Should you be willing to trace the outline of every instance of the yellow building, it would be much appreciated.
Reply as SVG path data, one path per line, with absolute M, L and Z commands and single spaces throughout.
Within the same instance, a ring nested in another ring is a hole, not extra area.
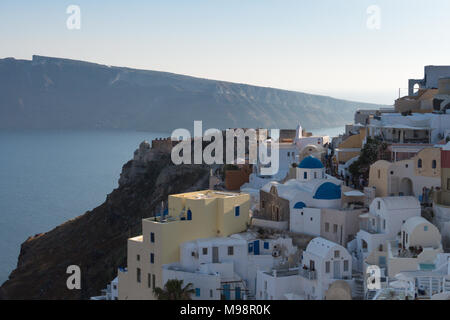
M 411 159 L 394 162 L 380 160 L 371 165 L 369 175 L 369 187 L 375 187 L 375 191 L 376 197 L 396 196 L 400 195 L 409 196 L 411 195 L 418 196 L 422 195 L 423 188 L 435 188 L 440 186 L 441 165 L 440 148 L 431 147 L 429 148 L 424 148 Z
M 142 220 L 143 235 L 128 239 L 127 262 L 127 270 L 119 270 L 118 278 L 119 282 L 119 300 L 154 299 L 153 287 L 163 287 L 162 278 L 162 265 L 170 263 L 178 262 L 180 258 L 180 245 L 185 242 L 203 238 L 216 237 L 226 237 L 232 234 L 245 231 L 249 220 L 250 196 L 244 193 L 235 193 L 208 190 L 168 196 L 168 214 L 158 217 L 147 218 Z
M 364 140 L 366 136 L 366 128 L 360 128 L 359 134 L 351 135 L 346 138 L 343 142 L 339 144 L 338 148 L 336 150 L 335 161 L 339 164 L 344 164 L 351 159 L 360 155 L 361 148 Z
M 395 111 L 399 113 L 405 112 L 422 113 L 428 113 L 433 111 L 433 104 L 434 96 L 438 93 L 438 89 L 419 89 L 416 95 L 412 96 L 405 96 L 400 98 L 395 101 Z

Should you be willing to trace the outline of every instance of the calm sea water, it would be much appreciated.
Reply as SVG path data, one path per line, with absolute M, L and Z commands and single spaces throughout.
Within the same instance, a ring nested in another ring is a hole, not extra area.
M 29 236 L 46 231 L 99 205 L 106 199 L 106 195 L 118 186 L 118 180 L 123 164 L 132 158 L 134 151 L 144 139 L 149 141 L 156 137 L 165 137 L 169 135 L 161 133 L 108 131 L 0 131 L 0 284 L 7 280 L 9 273 L 15 268 L 21 244 Z

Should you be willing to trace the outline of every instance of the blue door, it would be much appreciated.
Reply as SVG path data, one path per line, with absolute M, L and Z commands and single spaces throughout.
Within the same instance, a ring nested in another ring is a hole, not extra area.
M 241 289 L 240 287 L 236 287 L 235 292 L 235 300 L 241 300 Z
M 231 296 L 230 298 L 230 286 L 229 284 L 225 284 L 224 286 L 224 290 L 223 290 L 225 298 L 225 300 L 230 300 Z
M 254 255 L 259 255 L 260 253 L 259 240 L 255 240 L 253 245 Z

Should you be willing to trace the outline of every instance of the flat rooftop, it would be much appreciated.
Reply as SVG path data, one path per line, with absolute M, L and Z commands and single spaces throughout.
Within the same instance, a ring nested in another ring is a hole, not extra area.
M 233 192 L 218 191 L 212 190 L 203 190 L 205 191 L 200 191 L 188 193 L 186 193 L 171 195 L 173 197 L 198 200 L 203 199 L 224 198 L 228 198 L 235 197 L 243 195 L 244 194 Z

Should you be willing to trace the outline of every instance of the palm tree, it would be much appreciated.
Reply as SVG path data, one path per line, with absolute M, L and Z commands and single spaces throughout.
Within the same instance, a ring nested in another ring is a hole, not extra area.
M 183 280 L 171 279 L 166 282 L 163 289 L 158 287 L 154 288 L 154 293 L 158 300 L 191 300 L 191 295 L 196 291 L 192 288 L 193 284 L 189 283 L 183 287 Z

